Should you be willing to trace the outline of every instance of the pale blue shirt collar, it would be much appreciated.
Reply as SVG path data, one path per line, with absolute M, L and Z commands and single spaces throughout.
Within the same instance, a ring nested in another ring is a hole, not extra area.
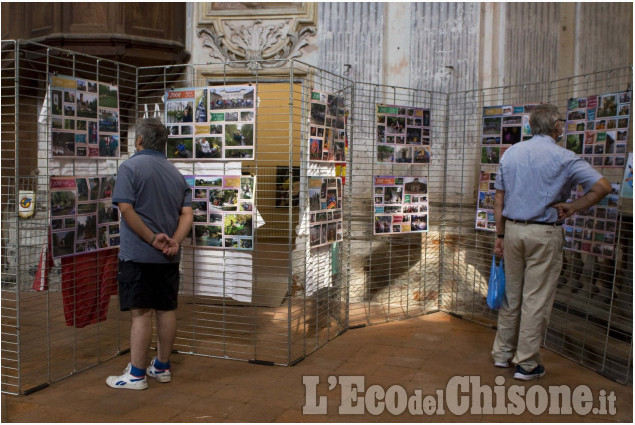
M 136 156 L 139 155 L 146 155 L 159 156 L 165 158 L 166 158 L 166 155 L 162 152 L 152 149 L 144 148 L 143 150 L 137 151 L 134 154 L 131 158 Z

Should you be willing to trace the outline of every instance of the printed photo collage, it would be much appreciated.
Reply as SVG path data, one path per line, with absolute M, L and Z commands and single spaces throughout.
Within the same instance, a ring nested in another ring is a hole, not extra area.
M 476 229 L 485 230 L 494 232 L 496 229 L 494 215 L 494 203 L 495 189 L 494 185 L 497 173 L 497 166 L 483 166 L 482 164 L 480 171 L 479 188 L 477 206 Z
M 414 177 L 382 176 L 374 176 L 374 235 L 413 233 L 428 232 L 428 180 L 426 176 Z
M 309 203 L 310 225 L 310 247 L 315 248 L 331 244 L 343 240 L 342 199 L 342 180 L 338 177 L 308 177 Z
M 255 176 L 190 175 L 185 178 L 192 190 L 192 205 L 194 216 L 192 235 L 192 245 L 201 248 L 253 250 L 254 244 L 254 224 Z
M 504 105 L 484 107 L 483 111 L 482 132 L 480 159 L 481 164 L 478 193 L 476 217 L 476 229 L 494 232 L 496 230 L 493 210 L 495 189 L 494 184 L 500 160 L 506 149 L 521 141 L 530 139 L 532 136 L 529 124 L 529 115 L 536 104 L 523 104 L 521 105 Z
M 165 91 L 165 123 L 169 131 L 166 155 L 168 159 L 190 161 L 253 160 L 255 151 L 256 90 L 254 86 L 242 85 L 238 86 L 227 86 L 192 88 Z
M 309 147 L 310 155 L 309 160 L 312 162 L 342 162 L 346 161 L 346 111 L 344 103 L 344 98 L 328 93 L 312 91 L 310 105 Z
M 426 109 L 404 106 L 377 104 L 377 153 L 376 157 L 378 163 L 430 164 L 430 110 Z
M 58 158 L 119 158 L 120 154 L 118 87 L 105 83 L 66 76 L 51 75 L 49 79 L 50 94 L 51 150 L 52 156 Z
M 626 160 L 629 122 L 632 99 L 632 91 L 625 91 L 617 93 L 570 99 L 568 103 L 566 129 L 566 148 L 579 155 L 595 167 L 603 167 L 624 168 Z
M 613 183 L 611 193 L 593 207 L 581 211 L 566 219 L 563 225 L 565 232 L 564 249 L 612 259 L 614 255 L 616 239 L 618 212 L 618 203 L 621 184 Z M 571 201 L 584 195 L 583 187 L 579 186 L 572 190 Z
M 106 176 L 90 176 L 50 177 L 50 194 L 52 257 L 57 258 L 72 256 L 87 252 L 100 250 L 119 246 L 119 215 L 118 208 L 112 204 L 112 197 L 116 180 L 114 175 Z
M 532 137 L 531 130 L 529 124 L 529 115 L 536 104 L 526 104 L 524 105 L 510 105 L 486 107 L 483 110 L 483 123 L 481 157 L 481 164 L 499 164 L 500 159 L 507 148 L 523 140 L 527 140 Z

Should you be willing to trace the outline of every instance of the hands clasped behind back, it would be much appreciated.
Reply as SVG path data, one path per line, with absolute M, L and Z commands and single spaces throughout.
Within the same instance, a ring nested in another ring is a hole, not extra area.
M 164 233 L 158 233 L 156 237 L 152 244 L 154 248 L 162 252 L 165 256 L 171 257 L 177 254 L 179 250 L 179 243 L 174 239 L 170 237 Z

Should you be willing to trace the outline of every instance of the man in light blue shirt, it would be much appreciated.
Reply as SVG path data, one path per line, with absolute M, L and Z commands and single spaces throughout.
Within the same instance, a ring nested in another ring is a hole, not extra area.
M 576 154 L 557 145 L 555 140 L 563 133 L 564 120 L 560 119 L 557 107 L 547 104 L 542 104 L 535 107 L 530 116 L 530 126 L 534 138 L 518 143 L 509 148 L 502 157 L 495 184 L 496 189 L 494 210 L 497 233 L 494 254 L 504 258 L 506 281 L 505 296 L 498 317 L 498 326 L 492 353 L 496 367 L 508 367 L 516 363 L 515 379 L 530 380 L 544 376 L 545 370 L 541 363 L 540 346 L 547 325 L 554 299 L 557 281 L 562 267 L 563 230 L 560 221 L 597 203 L 611 191 L 611 185 L 602 175 Z M 565 203 L 575 185 L 581 185 L 585 191 L 585 195 L 570 203 Z

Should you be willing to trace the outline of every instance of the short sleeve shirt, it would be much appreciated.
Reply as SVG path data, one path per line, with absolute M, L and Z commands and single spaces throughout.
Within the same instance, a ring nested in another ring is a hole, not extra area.
M 144 149 L 122 163 L 118 171 L 113 198 L 113 204 L 126 203 L 131 204 L 136 212 L 150 229 L 156 233 L 164 233 L 171 237 L 177 229 L 182 207 L 192 207 L 191 190 L 184 177 L 162 153 L 151 149 Z M 132 261 L 144 263 L 173 263 L 180 261 L 180 253 L 173 257 L 167 257 L 146 242 L 130 228 L 123 218 L 120 225 L 120 249 L 119 258 L 125 261 Z
M 505 191 L 503 216 L 509 219 L 538 221 L 551 223 L 557 221 L 557 210 L 550 206 L 555 203 L 567 201 L 571 193 L 571 189 L 577 185 L 581 185 L 586 193 L 603 176 L 583 159 L 579 157 L 573 152 L 558 146 L 553 138 L 543 135 L 538 135 L 529 140 L 518 143 L 507 149 L 501 159 L 495 183 L 495 189 Z

